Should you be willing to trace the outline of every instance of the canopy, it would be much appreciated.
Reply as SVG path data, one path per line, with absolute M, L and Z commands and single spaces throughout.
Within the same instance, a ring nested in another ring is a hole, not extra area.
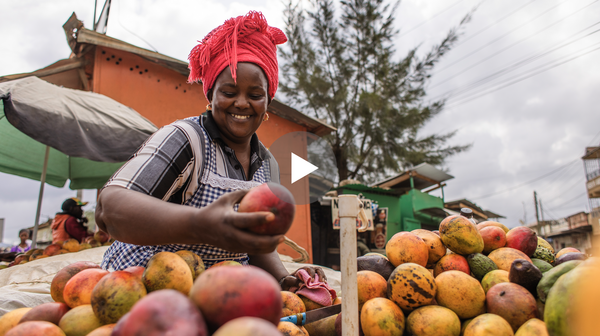
M 132 109 L 100 94 L 58 87 L 33 76 L 0 84 L 0 98 L 3 102 L 0 106 L 0 171 L 11 174 L 41 181 L 37 210 L 32 238 L 32 249 L 36 246 L 37 232 L 43 193 L 45 182 L 61 188 L 70 179 L 70 189 L 89 189 L 100 188 L 113 174 L 157 128 L 149 121 Z
M 103 95 L 59 87 L 35 77 L 29 77 L 0 84 L 0 96 L 4 104 L 0 104 L 0 171 L 7 173 L 32 179 L 39 180 L 42 174 L 46 145 L 52 147 L 49 152 L 46 182 L 57 187 L 62 187 L 70 179 L 70 189 L 91 189 L 100 188 L 111 176 L 157 128 L 134 110 Z

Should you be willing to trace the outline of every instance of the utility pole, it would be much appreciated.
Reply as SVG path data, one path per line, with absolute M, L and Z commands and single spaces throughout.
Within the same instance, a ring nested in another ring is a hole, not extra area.
M 533 192 L 535 209 L 536 219 L 536 230 L 539 235 L 540 232 L 540 224 L 539 215 L 538 204 L 537 195 L 536 191 Z
M 541 216 L 542 228 L 544 232 L 542 235 L 545 238 L 547 234 L 546 233 L 547 224 L 544 219 L 544 215 L 542 203 L 542 201 L 540 198 L 539 202 L 540 212 Z

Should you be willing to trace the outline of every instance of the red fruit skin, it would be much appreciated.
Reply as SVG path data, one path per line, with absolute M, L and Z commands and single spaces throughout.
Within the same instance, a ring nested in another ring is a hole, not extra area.
M 64 332 L 56 325 L 49 322 L 43 321 L 29 321 L 18 325 L 9 330 L 3 336 L 29 336 L 33 335 L 54 336 L 65 336 Z
M 495 285 L 490 288 L 486 294 L 486 312 L 498 315 L 505 319 L 510 324 L 514 331 L 518 330 L 520 326 L 530 319 L 538 317 L 538 312 L 536 300 L 528 290 L 518 284 L 507 282 L 503 282 Z
M 440 274 L 446 271 L 454 270 L 461 271 L 469 275 L 471 274 L 469 265 L 467 259 L 463 256 L 458 254 L 452 253 L 441 258 L 436 264 L 434 270 L 434 277 L 436 277 Z
M 262 318 L 277 326 L 280 320 L 283 304 L 280 287 L 276 280 L 269 273 L 255 266 L 222 266 L 208 269 L 196 280 L 189 294 L 192 301 L 198 306 L 208 325 L 210 330 L 214 331 L 227 322 L 236 318 L 245 316 Z
M 58 325 L 60 320 L 66 312 L 68 312 L 70 308 L 64 303 L 60 302 L 52 302 L 48 303 L 45 303 L 34 307 L 30 310 L 23 316 L 18 324 L 30 321 L 44 321 L 52 323 Z
M 186 296 L 175 290 L 169 289 L 164 289 L 152 292 L 140 300 L 132 307 L 130 311 L 119 320 L 112 332 L 111 336 L 127 336 L 140 335 L 151 336 L 174 335 L 207 336 L 208 332 L 206 324 L 204 319 L 195 305 Z
M 66 284 L 64 288 L 63 295 L 65 302 L 71 309 L 81 305 L 86 305 L 91 303 L 92 292 L 97 283 L 105 276 L 109 274 L 108 271 L 101 269 L 86 269 L 73 276 Z
M 537 247 L 537 236 L 536 232 L 525 226 L 522 226 L 511 229 L 506 235 L 507 242 L 505 247 L 510 247 L 521 251 L 527 255 L 527 256 L 531 257 L 535 251 Z
M 86 261 L 79 261 L 81 262 L 76 262 L 64 267 L 56 274 L 51 283 L 51 296 L 55 302 L 60 302 L 67 303 L 64 301 L 63 294 L 64 288 L 67 282 L 76 274 L 86 269 L 92 268 L 99 269 L 100 266 L 92 262 Z
M 245 195 L 239 205 L 238 212 L 257 212 L 266 211 L 271 212 L 276 216 L 273 221 L 260 225 L 249 228 L 251 232 L 264 235 L 276 235 L 285 234 L 292 224 L 295 214 L 295 208 L 294 199 L 292 195 L 286 188 L 281 185 L 276 183 L 268 182 L 252 189 Z
M 484 246 L 483 253 L 488 254 L 492 251 L 499 248 L 506 246 L 507 241 L 506 237 L 506 233 L 500 227 L 492 226 L 487 226 L 480 230 L 480 233 L 482 237 L 484 242 Z
M 142 277 L 145 270 L 145 267 L 139 266 L 132 266 L 123 270 L 123 271 L 128 272 L 134 275 L 141 281 L 142 281 Z

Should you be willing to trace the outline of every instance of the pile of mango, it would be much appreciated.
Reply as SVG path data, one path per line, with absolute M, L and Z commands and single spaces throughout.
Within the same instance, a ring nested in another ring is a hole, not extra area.
M 88 237 L 81 243 L 75 239 L 69 239 L 63 242 L 54 243 L 42 249 L 32 249 L 16 256 L 14 261 L 7 265 L 9 267 L 26 263 L 28 262 L 61 254 L 77 252 L 87 249 L 103 246 L 111 245 L 114 240 L 108 234 L 98 230 L 93 236 Z
M 577 313 L 574 308 L 583 279 L 598 278 L 595 260 L 572 248 L 566 248 L 555 253 L 551 245 L 528 228 L 518 227 L 510 230 L 498 222 L 486 222 L 475 225 L 463 216 L 449 216 L 440 223 L 439 231 L 418 230 L 396 233 L 386 245 L 386 255 L 371 253 L 357 259 L 357 280 L 360 318 L 358 322 L 361 335 L 370 336 L 446 336 L 523 336 L 546 335 L 558 336 L 575 335 L 571 330 Z M 323 307 L 307 298 L 281 290 L 276 280 L 264 270 L 226 260 L 206 270 L 202 258 L 189 251 L 159 252 L 151 258 L 146 267 L 135 266 L 124 270 L 108 272 L 92 262 L 76 262 L 60 270 L 51 283 L 51 295 L 55 302 L 13 310 L 0 318 L 0 336 L 32 335 L 101 336 L 139 335 L 250 336 L 342 336 L 341 313 L 303 326 L 280 321 L 281 317 L 296 314 Z M 339 304 L 343 298 L 338 297 L 330 304 Z
M 466 336 L 523 336 L 546 335 L 558 336 L 575 335 L 571 330 L 575 317 L 576 293 L 584 279 L 589 278 L 597 268 L 594 259 L 573 248 L 564 248 L 556 253 L 551 245 L 527 227 L 517 227 L 510 230 L 501 223 L 488 221 L 476 225 L 463 216 L 449 216 L 440 223 L 439 231 L 418 230 L 396 233 L 386 244 L 386 255 L 371 253 L 358 258 L 358 282 L 360 317 L 363 335 Z
M 45 303 L 32 308 L 20 308 L 9 312 L 0 318 L 0 336 L 44 335 L 49 336 L 106 336 L 155 335 L 202 336 L 211 335 L 220 336 L 267 335 L 279 336 L 289 327 L 284 324 L 278 329 L 280 318 L 285 315 L 283 300 L 285 296 L 276 280 L 268 272 L 253 266 L 244 266 L 234 261 L 223 261 L 206 270 L 202 258 L 190 251 L 183 250 L 175 252 L 160 252 L 153 256 L 145 267 L 135 266 L 119 271 L 102 270 L 96 263 L 83 261 L 73 263 L 63 268 L 54 276 L 50 288 L 51 296 L 55 302 Z

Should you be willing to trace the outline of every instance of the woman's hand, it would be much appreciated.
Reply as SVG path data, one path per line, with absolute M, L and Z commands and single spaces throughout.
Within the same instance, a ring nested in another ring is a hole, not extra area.
M 266 254 L 274 251 L 279 243 L 283 242 L 283 235 L 272 236 L 255 234 L 247 231 L 248 228 L 266 223 L 275 220 L 275 215 L 270 212 L 238 213 L 233 208 L 235 204 L 239 203 L 248 191 L 241 190 L 225 194 L 209 205 L 201 209 L 201 214 L 199 214 L 198 221 L 207 220 L 213 224 L 209 232 L 198 232 L 195 234 L 208 236 L 210 244 L 224 249 L 233 252 L 253 254 Z
M 282 290 L 290 291 L 288 290 L 293 289 L 298 289 L 303 282 L 297 275 L 298 271 L 305 270 L 310 275 L 312 279 L 316 279 L 314 275 L 318 275 L 318 281 L 327 283 L 327 279 L 324 272 L 321 267 L 309 266 L 305 266 L 300 268 L 292 274 L 286 276 L 282 279 L 281 284 Z

